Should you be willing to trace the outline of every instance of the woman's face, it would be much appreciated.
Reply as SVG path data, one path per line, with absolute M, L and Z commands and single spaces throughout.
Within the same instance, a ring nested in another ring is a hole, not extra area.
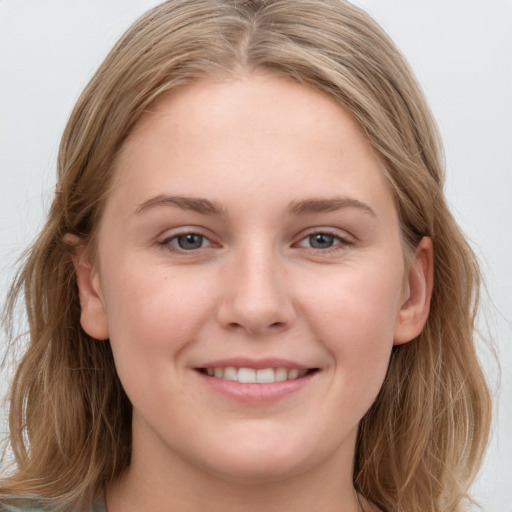
M 84 329 L 95 338 L 109 338 L 120 378 L 133 407 L 133 464 L 149 468 L 182 467 L 232 480 L 259 481 L 287 478 L 323 467 L 351 469 L 358 423 L 374 400 L 382 384 L 393 345 L 408 341 L 419 333 L 428 312 L 431 249 L 428 240 L 421 243 L 410 269 L 405 269 L 396 207 L 378 162 L 353 119 L 329 98 L 290 81 L 260 74 L 235 79 L 200 81 L 158 101 L 141 119 L 118 159 L 114 187 L 103 214 L 94 263 L 77 266 Z

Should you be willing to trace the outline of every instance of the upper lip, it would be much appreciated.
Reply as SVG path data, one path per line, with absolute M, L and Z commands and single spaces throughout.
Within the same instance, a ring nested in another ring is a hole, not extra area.
M 198 368 L 220 368 L 224 367 L 247 368 L 257 369 L 276 368 L 298 369 L 299 370 L 312 368 L 312 366 L 304 365 L 294 361 L 278 358 L 266 358 L 258 359 L 242 357 L 236 357 L 234 358 L 228 358 L 211 361 L 209 361 L 197 367 Z

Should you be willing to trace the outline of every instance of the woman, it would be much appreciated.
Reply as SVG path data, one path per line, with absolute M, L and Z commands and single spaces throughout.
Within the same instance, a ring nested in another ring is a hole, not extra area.
M 332 1 L 166 2 L 143 16 L 116 45 L 80 98 L 64 134 L 59 157 L 59 184 L 48 222 L 32 250 L 11 295 L 26 294 L 32 342 L 19 367 L 12 389 L 10 416 L 11 444 L 18 466 L 2 485 L 3 507 L 100 510 L 105 500 L 108 510 L 346 510 L 460 510 L 488 439 L 490 398 L 474 352 L 473 325 L 478 298 L 478 267 L 443 198 L 440 144 L 432 117 L 406 63 L 384 33 L 367 15 L 346 2 Z

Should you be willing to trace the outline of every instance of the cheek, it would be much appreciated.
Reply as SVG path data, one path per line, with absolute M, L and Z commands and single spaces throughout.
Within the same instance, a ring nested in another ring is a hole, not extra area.
M 183 367 L 182 353 L 186 353 L 186 349 L 198 339 L 200 331 L 211 316 L 212 300 L 209 289 L 198 281 L 186 279 L 182 276 L 171 273 L 168 268 L 134 273 L 124 272 L 121 267 L 105 272 L 109 281 L 105 283 L 107 311 L 111 345 L 118 375 L 129 398 L 136 409 L 151 411 L 159 411 L 163 400 L 170 400 L 178 404 L 183 391 L 179 388 L 181 380 L 179 377 Z M 165 390 L 164 396 L 157 390 Z
M 304 308 L 315 336 L 328 350 L 336 365 L 343 368 L 343 375 L 350 375 L 358 378 L 383 379 L 386 371 L 393 342 L 395 326 L 400 308 L 402 281 L 401 267 L 380 271 L 379 266 L 372 267 L 344 269 L 334 273 L 316 286 L 308 302 L 308 307 Z
M 201 280 L 188 280 L 177 272 L 169 272 L 168 268 L 162 267 L 161 269 L 141 270 L 135 273 L 123 272 L 122 268 L 112 269 L 103 274 L 109 277 L 105 285 L 105 300 L 111 341 L 115 355 L 124 360 L 131 358 L 137 359 L 139 365 L 154 363 L 152 357 L 157 358 L 169 353 L 174 354 L 178 352 L 188 343 L 194 340 L 198 331 L 211 315 L 212 305 L 211 293 Z M 138 269 L 145 268 L 139 264 Z

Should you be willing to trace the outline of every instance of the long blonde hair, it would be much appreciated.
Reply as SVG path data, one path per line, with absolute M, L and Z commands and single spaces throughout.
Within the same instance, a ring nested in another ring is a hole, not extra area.
M 443 156 L 436 126 L 422 93 L 402 55 L 378 25 L 363 11 L 342 0 L 170 0 L 146 13 L 123 35 L 80 96 L 63 135 L 58 158 L 58 185 L 46 225 L 31 248 L 11 291 L 6 324 L 13 324 L 15 301 L 24 295 L 29 325 L 29 345 L 17 368 L 11 390 L 9 415 L 10 447 L 17 463 L 14 472 L 0 482 L 0 498 L 35 497 L 55 501 L 65 509 L 88 507 L 111 480 L 130 464 L 131 430 L 131 407 L 117 376 L 109 343 L 92 339 L 81 329 L 79 300 L 70 250 L 63 240 L 66 233 L 76 234 L 94 251 L 94 235 L 108 195 L 116 155 L 144 110 L 165 92 L 207 76 L 259 69 L 294 80 L 329 96 L 355 118 L 380 161 L 396 200 L 406 253 L 411 252 L 424 235 L 433 238 L 435 258 L 434 290 L 429 318 L 423 332 L 412 342 L 394 348 L 382 392 L 360 423 L 353 477 L 355 489 L 384 512 L 459 511 L 477 471 L 487 442 L 490 423 L 490 395 L 475 353 L 474 327 L 479 293 L 479 264 L 446 206 L 443 190 Z

